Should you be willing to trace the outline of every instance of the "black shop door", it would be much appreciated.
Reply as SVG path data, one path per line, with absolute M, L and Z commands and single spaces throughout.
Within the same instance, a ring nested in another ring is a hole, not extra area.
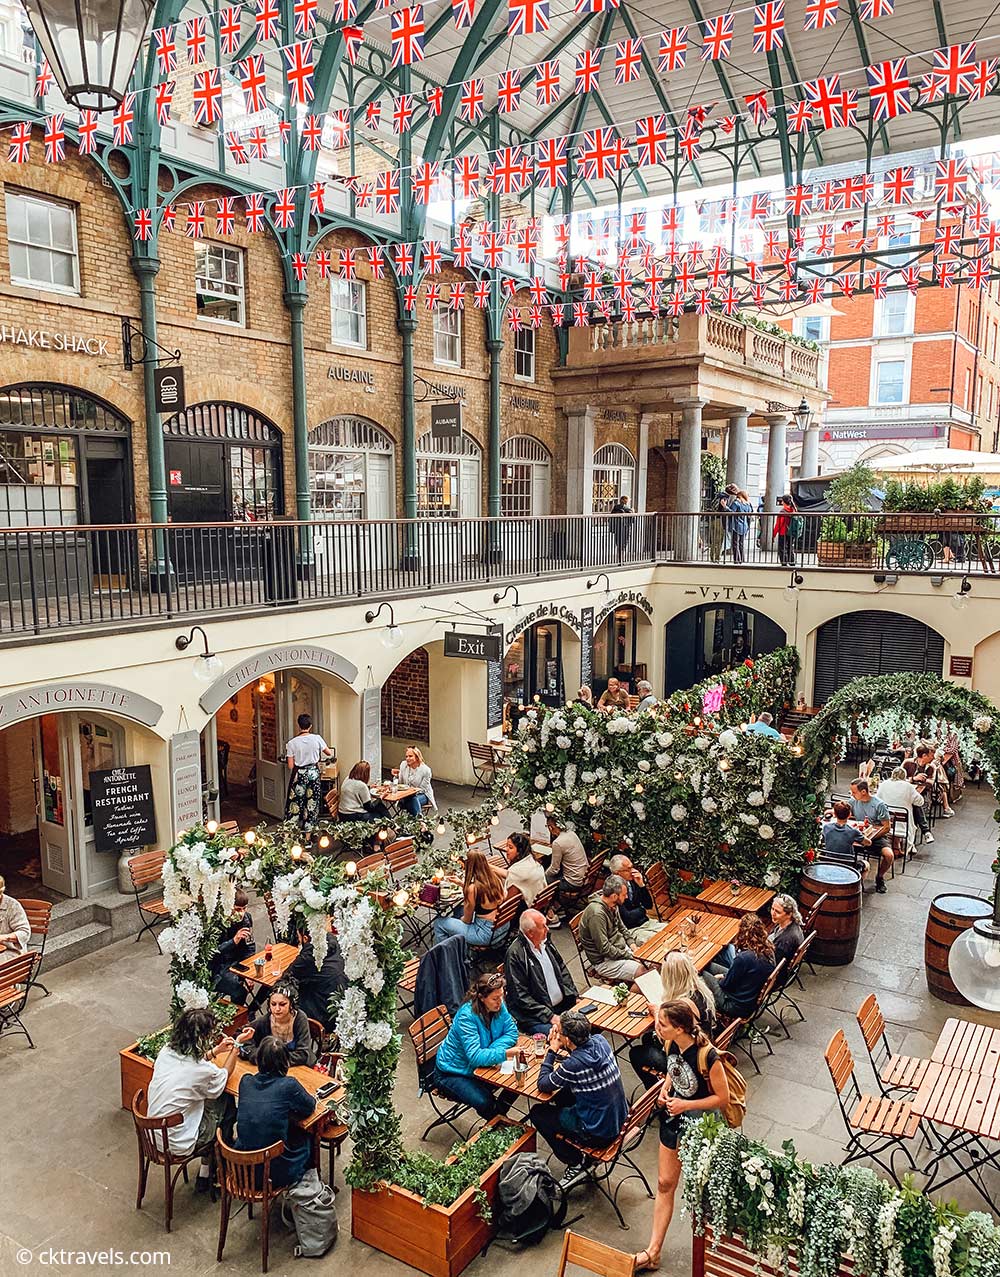
M 229 497 L 226 486 L 225 448 L 222 443 L 167 439 L 165 445 L 169 518 L 172 524 L 218 524 L 230 521 Z M 234 568 L 233 529 L 196 527 L 186 531 L 178 529 L 171 532 L 171 558 L 179 585 L 232 579 Z
M 126 444 L 123 440 L 113 439 L 86 438 L 83 442 L 86 511 L 85 520 L 89 524 L 121 525 L 132 523 L 132 509 L 128 485 Z M 128 532 L 106 530 L 90 534 L 93 572 L 103 588 L 114 588 L 116 584 L 125 585 L 135 565 L 135 542 Z

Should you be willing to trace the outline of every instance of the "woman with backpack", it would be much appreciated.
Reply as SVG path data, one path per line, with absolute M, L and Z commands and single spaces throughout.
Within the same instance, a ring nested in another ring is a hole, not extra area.
M 779 498 L 778 504 L 780 511 L 775 522 L 775 532 L 779 562 L 782 566 L 795 567 L 795 545 L 802 529 L 802 517 L 798 515 L 791 495 L 785 494 Z
M 657 1190 L 654 1204 L 651 1237 L 646 1249 L 635 1256 L 635 1272 L 650 1271 L 659 1268 L 661 1250 L 672 1217 L 681 1168 L 677 1148 L 684 1115 L 726 1109 L 731 1103 L 729 1077 L 722 1057 L 703 1032 L 692 1004 L 683 998 L 662 1003 L 656 1016 L 656 1032 L 665 1049 L 667 1078 L 663 1082 L 658 1102 L 661 1108 Z

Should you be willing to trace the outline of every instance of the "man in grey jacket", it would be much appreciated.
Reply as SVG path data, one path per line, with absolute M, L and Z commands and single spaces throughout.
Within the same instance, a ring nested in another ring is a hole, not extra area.
M 562 1011 L 573 1009 L 577 1000 L 577 990 L 562 957 L 548 939 L 548 928 L 544 916 L 537 910 L 527 909 L 522 913 L 519 923 L 519 933 L 508 950 L 505 962 L 507 1007 L 522 1032 L 532 1035 L 548 1033 Z
M 588 903 L 581 917 L 579 927 L 579 941 L 589 966 L 606 981 L 631 983 L 647 969 L 637 956 L 633 938 L 623 922 L 619 909 L 628 894 L 625 880 L 612 873 L 604 882 L 601 897 Z

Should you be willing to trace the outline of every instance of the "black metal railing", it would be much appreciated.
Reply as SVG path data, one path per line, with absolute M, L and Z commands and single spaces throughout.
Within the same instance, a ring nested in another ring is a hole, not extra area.
M 88 630 L 134 621 L 286 607 L 305 602 L 339 602 L 596 572 L 668 562 L 728 566 L 838 569 L 882 573 L 989 573 L 1000 563 L 1000 516 L 921 516 L 917 519 L 896 515 L 803 515 L 782 537 L 776 515 L 650 514 L 642 515 L 550 516 L 532 519 L 460 519 L 94 526 L 0 529 L 0 637 L 15 637 L 74 628 Z

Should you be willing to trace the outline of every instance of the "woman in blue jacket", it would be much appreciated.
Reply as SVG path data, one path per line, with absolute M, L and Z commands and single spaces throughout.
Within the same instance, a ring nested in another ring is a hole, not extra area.
M 469 999 L 459 1007 L 448 1033 L 437 1050 L 434 1082 L 445 1096 L 470 1106 L 486 1120 L 506 1110 L 507 1105 L 499 1101 L 491 1088 L 473 1074 L 475 1069 L 496 1066 L 515 1053 L 519 1030 L 504 1003 L 505 983 L 503 974 L 482 974 L 469 992 Z

